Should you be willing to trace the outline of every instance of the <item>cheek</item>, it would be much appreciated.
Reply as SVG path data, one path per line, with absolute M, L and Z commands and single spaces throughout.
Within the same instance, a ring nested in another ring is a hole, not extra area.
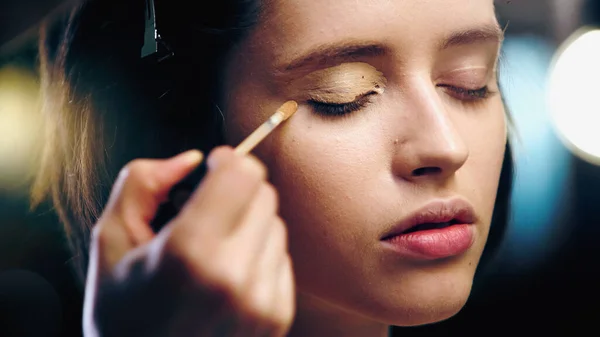
M 468 128 L 467 135 L 470 151 L 470 159 L 467 167 L 465 171 L 465 179 L 471 180 L 468 185 L 472 188 L 473 201 L 478 200 L 482 215 L 486 224 L 490 223 L 495 203 L 498 184 L 505 152 L 506 136 L 506 116 L 502 102 L 497 102 L 491 109 L 484 113 L 488 115 L 476 120 L 477 125 L 473 125 Z
M 323 214 L 333 218 L 344 212 L 337 207 L 344 199 L 349 200 L 353 198 L 354 188 L 358 188 L 356 179 L 364 174 L 367 169 L 362 163 L 365 159 L 360 155 L 362 149 L 352 132 L 339 128 L 328 127 L 327 123 L 318 120 L 306 109 L 302 109 L 287 123 L 274 132 L 264 144 L 258 149 L 257 153 L 269 168 L 270 180 L 277 186 L 284 204 L 290 204 L 295 203 L 309 209 L 320 207 L 328 211 Z
M 375 137 L 367 137 L 373 127 L 365 124 L 343 121 L 324 121 L 312 114 L 304 107 L 287 123 L 273 133 L 256 152 L 268 167 L 271 182 L 275 185 L 280 195 L 280 211 L 289 228 L 291 240 L 290 245 L 296 257 L 305 253 L 301 247 L 314 243 L 330 247 L 343 244 L 364 233 L 365 227 L 357 225 L 356 219 L 364 218 L 366 211 L 363 196 L 371 183 L 368 177 L 373 176 L 373 170 L 384 166 L 378 165 L 383 157 L 374 150 L 380 140 Z

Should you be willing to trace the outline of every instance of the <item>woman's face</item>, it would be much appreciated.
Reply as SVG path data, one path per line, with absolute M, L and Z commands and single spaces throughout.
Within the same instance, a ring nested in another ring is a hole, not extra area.
M 506 142 L 505 114 L 495 74 L 502 33 L 495 18 L 493 0 L 431 0 L 427 1 L 353 0 L 270 0 L 257 27 L 232 56 L 224 91 L 228 143 L 235 145 L 269 117 L 285 100 L 296 100 L 301 107 L 294 116 L 269 136 L 254 152 L 269 166 L 270 179 L 280 192 L 280 211 L 289 228 L 290 249 L 296 273 L 300 307 L 307 302 L 317 310 L 341 311 L 393 325 L 415 325 L 441 320 L 454 315 L 468 299 L 475 270 L 487 240 Z M 420 222 L 444 223 L 452 219 L 458 224 L 428 231 L 426 226 L 415 227 L 413 234 L 395 235 Z

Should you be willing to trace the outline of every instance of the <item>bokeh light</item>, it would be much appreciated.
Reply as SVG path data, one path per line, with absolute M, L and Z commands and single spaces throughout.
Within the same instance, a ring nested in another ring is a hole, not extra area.
M 30 71 L 14 67 L 2 67 L 0 71 L 0 190 L 15 192 L 22 191 L 27 184 L 31 175 L 40 133 L 39 98 L 39 84 L 36 77 Z
M 513 139 L 513 149 L 515 160 L 515 177 L 512 201 L 512 215 L 503 253 L 503 262 L 510 272 L 528 271 L 541 266 L 559 247 L 567 229 L 557 220 L 565 210 L 565 199 L 569 193 L 568 184 L 571 173 L 570 153 L 562 144 L 554 132 L 546 99 L 548 72 L 555 50 L 554 46 L 544 39 L 533 36 L 513 36 L 506 39 L 503 48 L 500 69 L 500 81 L 509 111 L 514 122 Z
M 566 146 L 578 157 L 591 163 L 600 165 L 600 92 L 598 82 L 600 78 L 600 29 L 582 28 L 564 43 L 553 63 L 548 91 L 548 101 L 555 127 Z

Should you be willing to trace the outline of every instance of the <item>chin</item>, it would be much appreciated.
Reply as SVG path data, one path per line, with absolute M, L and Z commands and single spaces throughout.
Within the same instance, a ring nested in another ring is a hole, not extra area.
M 391 296 L 386 299 L 386 305 L 388 308 L 383 310 L 384 315 L 379 315 L 380 319 L 385 316 L 385 323 L 390 325 L 407 327 L 431 324 L 443 321 L 452 317 L 462 310 L 470 295 L 472 284 L 472 279 L 465 277 L 458 277 L 456 278 L 439 278 L 417 279 L 409 284 L 405 284 L 395 291 L 396 296 Z
M 434 303 L 428 308 L 423 308 L 422 304 L 414 308 L 403 308 L 397 317 L 390 320 L 387 324 L 395 326 L 406 327 L 413 327 L 437 323 L 449 319 L 458 313 L 464 306 L 466 302 L 466 298 L 465 300 L 451 303 L 447 302 L 443 303 Z

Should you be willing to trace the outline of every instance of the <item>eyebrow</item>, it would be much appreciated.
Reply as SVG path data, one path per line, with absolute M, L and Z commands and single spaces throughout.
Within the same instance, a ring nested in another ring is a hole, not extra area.
M 288 63 L 282 66 L 276 68 L 278 73 L 283 73 L 295 71 L 299 71 L 306 68 L 311 68 L 336 64 L 355 59 L 367 57 L 374 57 L 382 55 L 387 52 L 387 48 L 379 44 L 361 42 L 347 41 L 345 42 L 319 46 Z
M 504 39 L 504 31 L 496 24 L 494 25 L 486 25 L 474 28 L 454 32 L 444 39 L 440 45 L 439 50 L 447 49 L 453 47 L 483 42 L 494 42 L 501 43 Z
M 276 67 L 276 74 L 281 75 L 286 73 L 299 71 L 309 68 L 325 67 L 329 65 L 334 65 L 362 58 L 374 57 L 383 55 L 387 53 L 389 48 L 381 44 L 364 42 L 347 41 L 341 43 L 327 44 L 319 46 L 283 65 Z M 456 31 L 452 33 L 439 44 L 438 49 L 442 50 L 463 45 L 467 45 L 482 42 L 496 42 L 500 43 L 504 38 L 504 32 L 498 25 L 490 24 L 464 30 Z

